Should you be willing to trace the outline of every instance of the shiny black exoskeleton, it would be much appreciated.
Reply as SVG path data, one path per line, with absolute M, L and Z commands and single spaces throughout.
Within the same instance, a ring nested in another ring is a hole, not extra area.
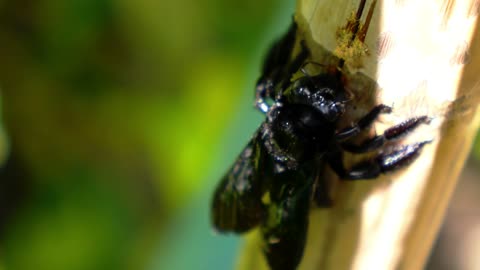
M 307 74 L 302 68 L 310 53 L 303 47 L 296 56 L 292 56 L 297 27 L 294 23 L 287 35 L 273 46 L 266 59 L 262 75 L 257 84 L 255 106 L 267 115 L 265 120 L 216 189 L 212 209 L 213 223 L 216 231 L 241 233 L 259 226 L 264 239 L 264 253 L 272 270 L 295 270 L 302 257 L 306 239 L 309 209 L 312 201 L 316 201 L 320 206 L 328 206 L 328 200 L 319 199 L 316 195 L 326 193 L 318 188 L 324 186 L 316 176 L 324 164 L 328 164 L 343 180 L 370 179 L 376 178 L 379 174 L 391 171 L 406 165 L 415 159 L 426 142 L 404 146 L 361 163 L 348 170 L 344 168 L 342 161 L 342 151 L 358 153 L 376 150 L 382 147 L 386 141 L 398 139 L 421 124 L 429 121 L 428 117 L 424 116 L 412 118 L 387 130 L 381 135 L 376 136 L 359 145 L 351 144 L 347 141 L 369 127 L 381 113 L 390 113 L 391 108 L 385 105 L 377 105 L 354 125 L 337 131 L 337 124 L 345 109 L 346 100 L 342 73 L 336 69 L 312 76 Z M 300 69 L 305 74 L 292 82 L 291 77 Z

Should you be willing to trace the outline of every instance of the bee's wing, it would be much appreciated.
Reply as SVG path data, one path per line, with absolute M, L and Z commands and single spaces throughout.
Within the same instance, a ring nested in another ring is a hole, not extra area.
M 266 206 L 268 215 L 264 220 L 261 227 L 263 236 L 265 243 L 264 252 L 269 265 L 273 269 L 296 269 L 302 257 L 305 245 L 308 226 L 308 221 L 309 207 L 311 202 L 312 186 L 311 181 L 305 181 L 309 177 L 300 171 L 294 171 L 280 175 L 275 180 L 284 184 L 271 191 L 271 202 Z
M 212 208 L 212 216 L 215 229 L 222 232 L 227 231 L 242 233 L 254 227 L 260 223 L 264 212 L 263 206 L 261 200 L 262 190 L 263 165 L 267 154 L 260 137 L 260 132 L 257 132 L 237 159 L 228 173 L 223 178 L 215 191 Z

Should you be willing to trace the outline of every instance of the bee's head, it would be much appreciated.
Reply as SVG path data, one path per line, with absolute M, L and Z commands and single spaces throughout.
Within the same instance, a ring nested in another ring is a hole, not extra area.
M 293 104 L 301 104 L 311 106 L 323 116 L 327 121 L 334 122 L 345 112 L 345 100 L 343 87 L 334 76 L 327 74 L 322 74 L 315 76 L 305 76 L 295 81 L 290 89 L 285 93 L 284 97 L 286 97 L 288 101 L 286 102 Z
M 336 121 L 345 111 L 344 101 L 338 96 L 336 91 L 330 88 L 321 88 L 316 92 L 312 95 L 311 102 L 312 100 L 311 106 L 321 113 L 324 118 L 329 121 L 332 122 Z

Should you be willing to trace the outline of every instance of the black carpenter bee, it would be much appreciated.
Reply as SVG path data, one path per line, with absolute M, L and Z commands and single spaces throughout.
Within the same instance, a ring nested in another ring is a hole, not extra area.
M 424 116 L 409 119 L 358 145 L 347 144 L 347 140 L 354 137 L 371 125 L 381 113 L 390 113 L 391 108 L 381 104 L 376 106 L 356 123 L 349 127 L 337 130 L 338 121 L 344 112 L 347 100 L 341 71 L 325 72 L 312 76 L 302 70 L 310 53 L 304 45 L 296 57 L 292 56 L 297 28 L 295 22 L 286 35 L 271 48 L 264 63 L 263 73 L 257 83 L 255 106 L 262 112 L 266 114 L 266 118 L 235 162 L 229 172 L 225 175 L 215 191 L 212 208 L 213 225 L 217 231 L 243 233 L 259 225 L 264 241 L 264 252 L 271 270 L 292 270 L 296 269 L 302 257 L 306 239 L 310 205 L 315 199 L 315 194 L 319 194 L 317 181 L 323 181 L 315 176 L 323 164 L 328 164 L 340 178 L 345 180 L 372 179 L 382 174 L 406 165 L 415 159 L 427 141 L 408 145 L 377 156 L 354 166 L 348 170 L 342 165 L 342 151 L 361 153 L 380 149 L 387 141 L 394 140 L 414 129 L 420 124 L 428 122 L 430 117 Z M 301 69 L 305 74 L 291 82 L 292 75 Z M 321 199 L 316 202 L 322 206 Z

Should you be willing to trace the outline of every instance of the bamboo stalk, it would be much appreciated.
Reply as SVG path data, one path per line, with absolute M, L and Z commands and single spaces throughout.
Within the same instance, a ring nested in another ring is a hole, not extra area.
M 349 110 L 346 122 L 356 118 L 371 106 L 371 102 L 393 105 L 395 111 L 390 115 L 384 116 L 375 127 L 377 133 L 411 116 L 426 115 L 433 117 L 432 123 L 422 127 L 404 140 L 402 144 L 432 139 L 432 143 L 427 146 L 416 161 L 404 170 L 383 176 L 375 181 L 346 182 L 338 181 L 334 188 L 334 207 L 327 209 L 315 209 L 311 211 L 309 230 L 306 251 L 299 269 L 306 270 L 377 269 L 422 269 L 429 254 L 457 180 L 472 144 L 473 139 L 480 122 L 479 104 L 480 94 L 480 29 L 477 18 L 479 14 L 480 0 L 455 1 L 451 0 L 396 1 L 356 0 L 299 0 L 295 17 L 303 34 L 299 37 L 305 40 L 313 55 L 311 60 L 322 63 L 330 63 L 336 56 L 345 59 L 344 70 L 348 70 L 351 78 L 349 87 L 356 97 L 360 97 L 357 108 Z M 258 233 L 254 231 L 247 238 L 247 243 L 241 258 L 239 269 L 268 269 L 261 255 Z M 366 84 L 364 78 L 369 78 L 373 81 Z M 333 174 L 327 172 L 327 177 L 334 178 Z

